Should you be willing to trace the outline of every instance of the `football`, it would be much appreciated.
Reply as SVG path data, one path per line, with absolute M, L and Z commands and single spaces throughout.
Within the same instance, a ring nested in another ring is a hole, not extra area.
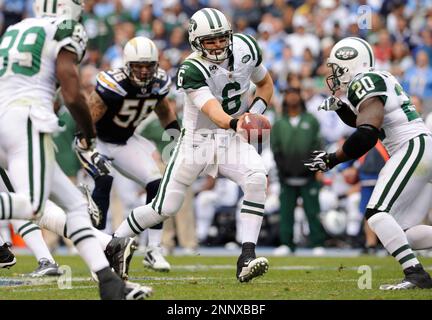
M 264 142 L 268 140 L 270 136 L 271 125 L 268 119 L 264 116 L 260 114 L 248 114 L 244 116 L 244 120 L 241 127 L 244 129 L 247 136 L 248 143 L 260 143 Z

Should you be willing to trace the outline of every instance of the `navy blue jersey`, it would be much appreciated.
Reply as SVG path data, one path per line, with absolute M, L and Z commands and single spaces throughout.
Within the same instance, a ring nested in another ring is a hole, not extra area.
M 107 108 L 107 110 L 102 118 L 96 124 L 97 137 L 103 141 L 118 144 L 125 144 L 128 139 L 132 136 L 136 128 L 154 109 L 159 102 L 168 94 L 171 83 L 170 78 L 164 70 L 159 68 L 155 78 L 147 87 L 138 87 L 133 85 L 123 69 L 120 68 L 98 73 L 96 91 L 104 102 Z

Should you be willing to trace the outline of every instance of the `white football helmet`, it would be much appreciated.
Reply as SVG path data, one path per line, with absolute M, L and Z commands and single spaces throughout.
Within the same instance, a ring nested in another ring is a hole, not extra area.
M 375 64 L 375 60 L 372 48 L 365 40 L 355 37 L 349 37 L 343 39 L 336 43 L 332 49 L 326 65 L 332 69 L 332 74 L 326 80 L 329 87 L 333 94 L 342 87 L 345 88 L 357 74 L 367 72 L 373 69 Z
M 189 41 L 193 50 L 201 53 L 202 57 L 213 62 L 221 62 L 230 57 L 232 53 L 232 35 L 233 33 L 231 25 L 223 13 L 217 9 L 211 8 L 205 8 L 196 12 L 191 18 L 189 22 L 189 27 L 188 31 L 189 35 Z M 217 38 L 219 37 L 227 37 L 227 46 L 223 48 L 223 52 L 218 54 L 213 50 L 208 50 L 203 47 L 202 40 L 207 39 Z
M 158 63 L 159 55 L 158 50 L 153 41 L 143 36 L 139 36 L 128 41 L 125 46 L 123 52 L 123 56 L 124 64 L 126 68 L 126 72 L 132 81 L 139 86 L 146 86 L 155 78 L 158 68 Z
M 63 16 L 67 18 L 72 20 L 79 21 L 83 10 L 83 0 L 35 0 L 33 5 L 33 9 L 36 17 L 40 18 L 43 17 L 58 17 Z

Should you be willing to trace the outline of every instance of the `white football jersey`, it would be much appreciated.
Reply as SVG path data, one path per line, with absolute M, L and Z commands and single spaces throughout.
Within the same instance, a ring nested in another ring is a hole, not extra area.
M 220 65 L 211 62 L 202 58 L 199 53 L 195 52 L 187 57 L 180 67 L 177 76 L 177 87 L 186 92 L 206 86 L 208 86 L 212 93 L 221 104 L 225 112 L 235 118 L 247 111 L 249 106 L 247 97 L 249 93 L 250 83 L 252 74 L 261 63 L 262 59 L 262 53 L 254 38 L 250 36 L 241 34 L 233 34 L 233 52 L 232 56 Z M 195 131 L 201 129 L 218 129 L 217 125 L 210 120 L 186 95 L 182 123 L 187 132 Z
M 0 47 L 0 94 L 2 98 L 0 102 L 0 115 L 5 109 L 17 106 L 31 106 L 31 112 L 41 123 L 45 122 L 47 126 L 54 121 L 53 100 L 55 95 L 57 83 L 55 71 L 56 57 L 62 47 L 77 54 L 79 60 L 81 60 L 85 52 L 87 41 L 87 36 L 82 25 L 75 21 L 58 18 L 29 18 L 9 27 L 1 38 Z
M 430 132 L 417 112 L 409 97 L 405 92 L 395 77 L 388 72 L 380 71 L 373 71 L 356 76 L 351 82 L 348 87 L 347 97 L 352 106 L 358 111 L 359 107 L 366 99 L 376 96 L 380 98 L 384 105 L 384 116 L 383 123 L 380 129 L 380 138 L 390 155 L 396 151 L 404 144 L 411 139 L 421 134 L 430 134 Z

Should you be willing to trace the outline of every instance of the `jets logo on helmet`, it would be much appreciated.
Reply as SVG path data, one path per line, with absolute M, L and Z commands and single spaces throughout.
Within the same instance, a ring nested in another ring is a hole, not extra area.
M 64 17 L 71 20 L 79 21 L 83 10 L 83 0 L 35 0 L 33 6 L 34 12 L 36 17 Z
M 212 8 L 205 8 L 198 11 L 191 17 L 188 30 L 189 34 L 189 41 L 193 50 L 201 53 L 202 57 L 213 62 L 221 62 L 230 57 L 232 53 L 232 29 L 231 25 L 223 13 L 216 9 Z M 207 49 L 203 44 L 204 40 L 216 39 L 217 38 L 226 38 L 226 46 L 218 49 Z
M 335 55 L 338 59 L 343 60 L 349 60 L 354 58 L 358 56 L 358 52 L 355 48 L 349 47 L 341 47 L 343 48 L 339 48 L 335 53 Z
M 332 69 L 332 73 L 326 80 L 329 87 L 333 94 L 342 87 L 346 88 L 353 78 L 358 74 L 367 72 L 374 68 L 374 55 L 371 46 L 363 39 L 355 37 L 350 37 L 340 40 L 332 49 L 330 55 L 327 61 L 327 66 Z
M 146 86 L 152 82 L 157 73 L 158 67 L 158 58 L 159 54 L 156 46 L 152 40 L 142 36 L 140 37 L 136 37 L 128 41 L 124 47 L 123 54 L 125 69 L 126 73 L 135 85 L 142 87 Z

